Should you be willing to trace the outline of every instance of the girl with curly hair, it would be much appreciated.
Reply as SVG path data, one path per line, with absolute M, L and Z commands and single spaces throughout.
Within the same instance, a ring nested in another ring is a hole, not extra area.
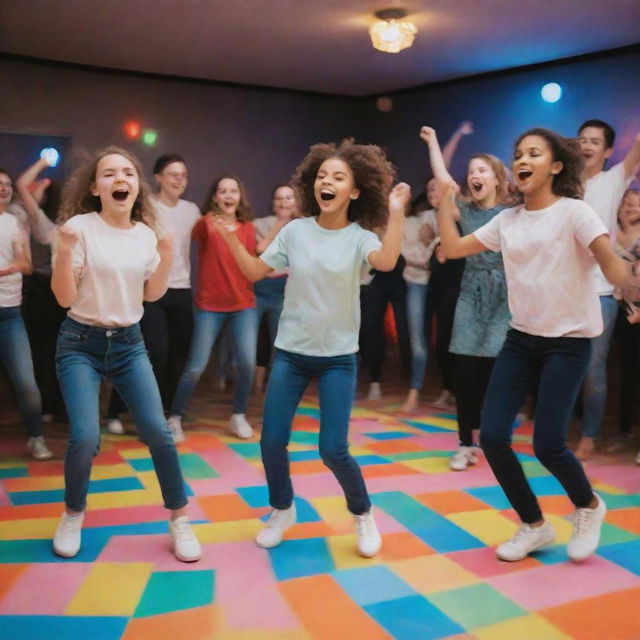
M 239 438 L 245 439 L 253 437 L 253 429 L 245 417 L 255 368 L 258 322 L 253 284 L 241 271 L 225 243 L 216 231 L 216 221 L 237 225 L 238 235 L 247 251 L 255 256 L 256 240 L 252 209 L 247 200 L 244 186 L 236 176 L 222 175 L 211 185 L 201 211 L 206 212 L 194 226 L 191 237 L 197 249 L 198 261 L 195 289 L 195 323 L 186 364 L 180 377 L 170 410 L 169 426 L 177 443 L 183 441 L 184 437 L 181 421 L 188 402 L 208 363 L 214 344 L 223 329 L 228 328 L 237 363 L 232 414 L 229 423 L 230 430 Z
M 200 545 L 189 523 L 184 483 L 174 442 L 164 417 L 161 398 L 139 325 L 143 312 L 143 301 L 155 301 L 165 294 L 172 260 L 171 238 L 156 238 L 153 210 L 138 162 L 131 154 L 116 147 L 108 147 L 95 155 L 94 160 L 77 169 L 65 188 L 54 258 L 51 286 L 60 305 L 69 309 L 58 338 L 56 360 L 58 377 L 69 418 L 70 432 L 65 459 L 65 509 L 54 536 L 53 550 L 62 557 L 74 557 L 80 551 L 82 526 L 93 458 L 99 449 L 99 391 L 103 376 L 111 380 L 129 408 L 141 438 L 149 447 L 166 508 L 171 510 L 169 529 L 173 552 L 180 561 L 197 561 L 201 554 Z
M 463 471 L 478 462 L 477 447 L 473 446 L 473 431 L 479 429 L 482 404 L 493 365 L 506 336 L 509 318 L 505 276 L 501 254 L 488 251 L 466 260 L 454 315 L 449 351 L 455 355 L 454 370 L 458 425 L 459 447 L 450 460 L 449 465 L 452 470 Z M 509 199 L 507 173 L 501 161 L 493 155 L 483 153 L 472 156 L 468 163 L 466 186 L 467 196 L 456 198 L 457 218 L 463 234 L 470 234 L 497 215 L 507 204 Z M 448 182 L 452 180 L 444 162 L 434 128 L 422 127 L 420 137 L 427 143 L 433 172 L 438 182 Z
M 348 426 L 357 380 L 356 356 L 360 318 L 359 281 L 361 268 L 365 265 L 381 271 L 392 271 L 399 257 L 405 208 L 410 196 L 409 186 L 401 183 L 391 190 L 394 172 L 383 151 L 375 145 L 360 145 L 346 139 L 340 145 L 318 144 L 313 146 L 297 170 L 293 181 L 303 210 L 310 217 L 289 221 L 259 258 L 250 255 L 236 235 L 236 225 L 219 222 L 218 227 L 246 277 L 254 281 L 265 277 L 273 269 L 290 268 L 275 345 L 276 351 L 266 392 L 261 448 L 273 511 L 265 527 L 255 539 L 259 547 L 270 548 L 279 544 L 285 531 L 296 523 L 296 515 L 287 449 L 296 408 L 312 378 L 318 379 L 320 414 L 319 451 L 323 461 L 333 472 L 345 493 L 348 509 L 355 517 L 358 553 L 366 557 L 375 556 L 382 543 L 371 509 L 371 504 L 361 471 L 348 449 Z M 388 220 L 382 242 L 369 230 Z
M 502 251 L 508 287 L 511 320 L 507 338 L 493 368 L 482 413 L 480 442 L 490 465 L 522 524 L 512 539 L 498 546 L 497 557 L 509 561 L 521 560 L 531 552 L 556 540 L 553 526 L 545 520 L 511 444 L 513 421 L 533 383 L 539 382 L 533 442 L 536 456 L 564 487 L 576 508 L 572 535 L 567 548 L 570 559 L 579 563 L 596 550 L 607 506 L 593 491 L 580 463 L 566 445 L 567 426 L 590 358 L 591 339 L 604 329 L 592 268 L 597 261 L 610 283 L 633 285 L 632 269 L 612 251 L 608 232 L 594 210 L 580 199 L 583 192 L 580 175 L 582 161 L 577 147 L 550 130 L 534 128 L 521 135 L 516 142 L 513 168 L 516 186 L 525 202 L 504 210 L 472 234 L 460 237 L 454 222 L 455 190 L 451 183 L 444 185 L 439 217 L 442 244 L 448 257 L 464 257 L 487 251 Z

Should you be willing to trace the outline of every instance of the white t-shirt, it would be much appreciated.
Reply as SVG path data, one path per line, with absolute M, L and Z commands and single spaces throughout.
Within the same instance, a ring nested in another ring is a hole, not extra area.
M 0 268 L 6 267 L 15 260 L 14 241 L 19 240 L 22 234 L 18 220 L 15 216 L 7 212 L 3 212 L 0 216 Z M 22 301 L 22 273 L 19 272 L 7 275 L 0 276 L 0 307 L 15 307 L 20 305 Z
M 625 179 L 624 163 L 618 163 L 608 170 L 601 172 L 587 180 L 584 197 L 584 201 L 594 209 L 604 224 L 611 239 L 612 248 L 615 248 L 615 244 L 617 228 L 617 212 L 622 198 L 626 189 L 633 180 L 632 176 Z M 600 268 L 596 263 L 593 269 L 593 274 L 596 281 L 597 290 L 599 295 L 611 295 L 614 290 L 614 286 L 606 280 Z
M 404 231 L 401 249 L 401 253 L 407 263 L 403 271 L 403 279 L 409 283 L 422 284 L 428 284 L 430 273 L 428 269 L 428 263 L 433 252 L 434 244 L 425 245 L 419 238 L 419 230 L 426 222 L 433 230 L 437 229 L 437 224 L 435 220 L 436 214 L 434 210 L 427 210 L 419 213 L 415 216 L 405 217 Z
M 277 218 L 274 214 L 259 218 L 257 218 L 252 221 L 256 232 L 256 240 L 258 245 L 264 238 L 267 237 L 277 222 Z M 269 279 L 277 278 L 288 275 L 288 269 L 281 270 L 276 270 L 270 273 L 268 277 Z
M 72 264 L 78 287 L 78 295 L 67 315 L 81 323 L 108 327 L 115 326 L 129 326 L 139 321 L 143 314 L 143 303 L 144 283 L 158 267 L 160 259 L 157 249 L 157 239 L 153 229 L 138 221 L 131 229 L 118 229 L 108 224 L 95 212 L 73 216 L 65 225 L 80 233 L 72 252 Z
M 551 206 L 541 210 L 529 211 L 522 205 L 503 210 L 489 222 L 474 233 L 478 240 L 490 250 L 502 252 L 507 282 L 509 308 L 512 315 L 510 325 L 519 331 L 545 337 L 595 337 L 603 331 L 602 313 L 592 273 L 595 260 L 588 247 L 599 235 L 607 235 L 607 230 L 593 209 L 583 201 L 567 198 L 561 198 Z
M 173 238 L 173 255 L 172 264 L 168 280 L 168 288 L 177 289 L 190 289 L 190 254 L 191 232 L 194 225 L 201 216 L 199 208 L 192 202 L 180 199 L 175 207 L 171 207 L 163 203 L 158 199 L 154 199 L 154 205 L 156 210 L 158 225 L 161 235 L 168 234 Z
M 315 217 L 292 220 L 283 228 L 260 258 L 272 268 L 281 269 L 288 266 L 290 270 L 285 292 L 284 304 L 279 323 L 275 346 L 284 350 L 311 356 L 333 356 L 354 353 L 358 351 L 358 335 L 360 324 L 360 303 L 359 298 L 360 270 L 371 252 L 381 248 L 381 242 L 375 234 L 362 228 L 358 223 L 352 223 L 343 229 L 329 230 L 320 226 Z

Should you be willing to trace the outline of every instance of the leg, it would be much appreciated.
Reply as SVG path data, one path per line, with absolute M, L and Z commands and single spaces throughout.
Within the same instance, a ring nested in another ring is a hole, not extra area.
M 234 390 L 233 409 L 233 414 L 245 414 L 248 403 L 255 367 L 257 336 L 258 326 L 256 308 L 250 308 L 230 314 L 229 325 L 231 339 L 237 363 L 237 371 Z
M 165 388 L 161 392 L 164 408 L 168 409 L 175 393 L 180 375 L 185 365 L 193 330 L 193 304 L 191 294 L 191 289 L 173 289 L 168 292 L 170 299 L 167 307 L 168 351 L 168 359 L 166 365 L 166 371 Z
M 168 321 L 166 308 L 168 292 L 156 302 L 144 302 L 144 313 L 140 323 L 144 337 L 145 343 L 155 376 L 163 398 L 166 396 L 168 353 Z
M 323 461 L 332 471 L 344 491 L 348 508 L 354 515 L 362 515 L 370 510 L 371 505 L 360 468 L 349 452 L 348 439 L 349 421 L 356 383 L 356 355 L 345 355 L 325 359 L 329 362 L 319 371 L 318 385 L 320 409 L 320 429 L 319 450 Z
M 418 391 L 422 389 L 427 362 L 427 345 L 425 329 L 425 308 L 428 286 L 420 284 L 407 283 L 407 317 L 412 359 L 410 388 Z
M 535 361 L 532 355 L 530 342 L 532 337 L 510 329 L 507 335 L 504 345 L 495 363 L 486 393 L 481 422 L 480 442 L 488 462 L 511 504 L 525 524 L 538 523 L 543 517 L 535 496 L 532 492 L 521 466 L 511 446 L 512 424 L 531 386 L 531 381 L 535 371 Z
M 41 395 L 36 383 L 28 338 L 19 307 L 5 307 L 0 309 L 0 360 L 4 365 L 9 379 L 14 389 L 18 405 L 28 436 L 34 438 L 41 436 L 43 432 L 41 410 Z
M 289 443 L 292 421 L 301 398 L 311 379 L 311 373 L 303 366 L 305 357 L 276 349 L 272 368 L 267 387 L 264 408 L 264 419 L 260 445 L 269 491 L 270 504 L 274 509 L 283 510 L 291 506 L 293 499 L 293 490 L 290 477 L 287 447 Z

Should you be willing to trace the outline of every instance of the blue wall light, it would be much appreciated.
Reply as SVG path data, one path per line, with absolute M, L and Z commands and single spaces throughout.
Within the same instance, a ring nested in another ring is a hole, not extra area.
M 46 159 L 50 166 L 51 167 L 55 167 L 58 163 L 60 156 L 59 152 L 55 148 L 51 147 L 47 148 L 41 150 L 40 157 Z
M 542 87 L 541 92 L 542 99 L 546 102 L 550 103 L 554 103 L 558 101 L 562 95 L 562 88 L 559 84 L 555 83 L 547 83 Z

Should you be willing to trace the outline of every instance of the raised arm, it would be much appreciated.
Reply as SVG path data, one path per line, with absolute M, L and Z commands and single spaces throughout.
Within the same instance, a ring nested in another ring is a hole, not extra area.
M 640 132 L 639 132 L 631 148 L 626 155 L 623 161 L 625 176 L 627 178 L 634 176 L 640 171 Z
M 382 241 L 382 249 L 371 252 L 368 257 L 369 262 L 373 268 L 379 271 L 392 271 L 395 267 L 400 253 L 404 227 L 405 212 L 411 196 L 410 187 L 405 183 L 398 183 L 392 190 L 389 196 L 389 217 L 387 225 Z
M 472 134 L 474 130 L 472 121 L 463 121 L 458 126 L 445 145 L 442 150 L 442 155 L 445 166 L 447 170 L 450 170 L 453 159 L 454 156 L 460 141 L 464 136 Z
M 431 127 L 423 126 L 420 131 L 420 138 L 427 144 L 432 172 L 435 178 L 440 182 L 448 182 L 453 180 L 450 175 L 437 139 L 436 131 Z
M 237 226 L 234 222 L 221 216 L 217 216 L 215 220 L 207 221 L 208 224 L 214 225 L 215 230 L 221 234 L 235 259 L 240 269 L 247 279 L 253 282 L 263 279 L 268 275 L 272 268 L 261 259 L 250 254 L 242 243 L 238 237 L 236 232 Z
M 441 244 L 446 258 L 451 259 L 461 258 L 486 251 L 486 247 L 472 234 L 461 237 L 454 221 L 459 215 L 455 200 L 458 187 L 452 180 L 441 185 L 440 204 L 438 211 L 438 221 Z
M 73 270 L 72 258 L 73 248 L 79 238 L 78 232 L 63 225 L 58 231 L 51 283 L 52 290 L 60 306 L 67 308 L 72 306 L 76 299 L 78 292 L 76 279 Z
M 21 201 L 29 216 L 30 224 L 32 230 L 37 241 L 43 244 L 51 244 L 56 227 L 55 223 L 48 219 L 41 210 L 38 202 L 29 188 L 32 183 L 35 182 L 38 176 L 42 171 L 50 166 L 49 161 L 45 158 L 41 158 L 26 170 L 16 181 L 16 187 Z

